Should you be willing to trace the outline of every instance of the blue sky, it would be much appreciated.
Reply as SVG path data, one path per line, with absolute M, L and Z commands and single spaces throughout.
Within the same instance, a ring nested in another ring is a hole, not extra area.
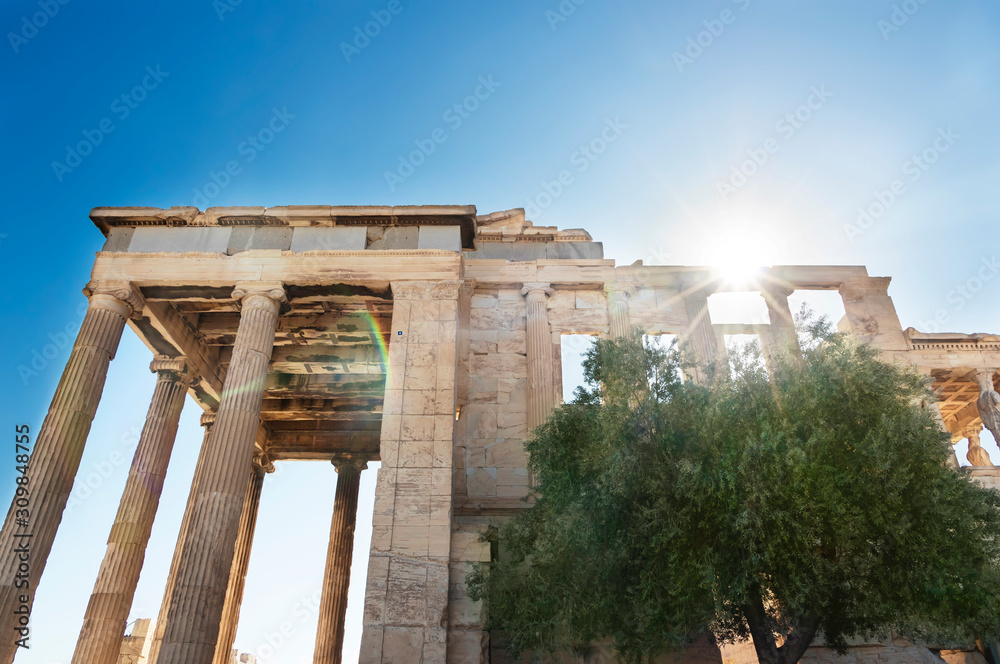
M 481 213 L 528 206 L 537 224 L 587 228 L 618 262 L 696 264 L 735 260 L 769 264 L 866 264 L 871 274 L 894 276 L 891 292 L 904 324 L 927 330 L 937 315 L 943 331 L 1000 332 L 997 187 L 1000 176 L 1000 6 L 991 0 L 846 0 L 576 1 L 436 2 L 413 0 L 323 3 L 256 0 L 143 3 L 15 1 L 0 6 L 4 208 L 0 237 L 5 427 L 26 421 L 37 431 L 68 353 L 64 332 L 75 332 L 90 266 L 103 238 L 86 216 L 97 205 L 200 205 L 373 204 L 475 204 Z M 68 663 L 152 389 L 148 351 L 126 332 L 81 467 L 101 480 L 64 521 L 35 605 L 36 647 L 18 662 Z M 289 615 L 294 631 L 271 661 L 310 662 L 315 620 L 299 620 L 295 602 L 308 601 L 321 575 L 335 480 L 330 466 L 298 463 L 266 481 L 238 648 L 255 652 Z M 132 617 L 155 615 L 200 437 L 196 408 L 187 405 Z M 13 494 L 13 457 L 0 463 L 0 500 Z M 364 552 L 370 516 L 360 514 L 358 533 Z M 380 17 L 367 43 L 355 35 Z

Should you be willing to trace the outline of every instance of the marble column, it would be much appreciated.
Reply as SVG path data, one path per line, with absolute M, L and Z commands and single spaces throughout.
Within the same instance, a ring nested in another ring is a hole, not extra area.
M 13 501 L 0 534 L 0 636 L 0 664 L 11 664 L 17 649 L 15 641 L 18 616 L 13 612 L 21 605 L 31 605 L 75 478 L 91 424 L 101 397 L 109 365 L 115 354 L 127 319 L 140 313 L 144 305 L 140 292 L 127 282 L 101 282 L 90 287 L 89 305 L 69 358 L 44 421 L 34 441 L 28 474 L 30 485 L 30 504 L 27 515 Z M 17 588 L 19 559 L 14 550 L 23 545 L 29 545 L 31 562 L 27 588 Z
M 361 473 L 368 465 L 363 459 L 335 459 L 333 463 L 337 472 L 334 508 L 324 577 L 317 635 L 313 659 L 314 664 L 341 664 L 351 564 L 352 560 L 360 478 Z
M 73 664 L 115 664 L 118 659 L 127 619 L 141 571 L 149 538 L 176 435 L 180 415 L 191 378 L 186 359 L 161 356 L 154 359 L 149 369 L 159 375 L 146 420 L 129 473 L 116 518 L 108 540 L 108 546 L 84 618 L 84 622 L 72 660 Z
M 553 291 L 549 283 L 524 283 L 521 293 L 526 296 L 527 311 L 526 318 L 526 339 L 528 383 L 527 428 L 531 431 L 543 424 L 555 406 L 555 384 L 553 376 L 552 347 L 552 336 L 547 315 L 547 298 Z
M 170 601 L 176 581 L 181 552 L 192 514 L 197 493 L 197 484 L 200 473 L 203 468 L 208 445 L 209 436 L 216 417 L 216 411 L 206 411 L 201 415 L 200 422 L 205 430 L 202 444 L 199 454 L 176 544 L 155 628 L 153 640 L 148 657 L 149 664 L 156 664 L 161 646 Z
M 693 288 L 684 292 L 683 298 L 689 323 L 681 336 L 682 349 L 687 351 L 687 359 L 696 363 L 694 367 L 685 367 L 688 378 L 697 382 L 707 382 L 709 373 L 708 367 L 717 362 L 724 345 L 720 343 L 713 327 L 708 306 L 708 297 L 711 291 L 704 288 Z
M 628 301 L 630 296 L 634 294 L 636 289 L 633 285 L 625 282 L 607 282 L 604 287 L 608 303 L 609 329 L 609 336 L 613 339 L 628 336 L 630 329 L 630 321 Z
M 908 351 L 909 347 L 893 303 L 887 291 L 891 281 L 889 277 L 864 277 L 844 282 L 839 289 L 844 303 L 847 329 L 841 331 L 848 331 L 862 340 L 886 351 Z
M 238 284 L 232 296 L 242 304 L 240 321 L 217 415 L 202 473 L 198 479 L 194 510 L 182 547 L 176 583 L 172 591 L 158 662 L 162 664 L 211 664 L 214 657 L 225 599 L 254 450 L 266 377 L 274 342 L 280 305 L 286 299 L 282 285 L 255 282 L 247 285 Z
M 789 296 L 793 293 L 793 289 L 777 285 L 770 285 L 761 291 L 767 307 L 771 329 L 771 340 L 776 350 L 785 350 L 797 348 L 798 342 L 793 314 L 788 301 Z
M 262 489 L 265 474 L 274 471 L 274 466 L 266 455 L 258 454 L 253 460 L 240 522 L 233 562 L 230 572 L 213 664 L 230 664 L 232 651 L 238 626 L 240 612 Z

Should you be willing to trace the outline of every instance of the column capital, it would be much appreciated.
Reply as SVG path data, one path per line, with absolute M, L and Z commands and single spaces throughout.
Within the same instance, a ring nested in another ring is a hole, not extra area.
M 474 292 L 476 287 L 477 282 L 475 278 L 467 278 L 464 279 L 460 290 L 462 295 L 467 297 L 471 296 Z
M 336 457 L 330 462 L 333 464 L 338 475 L 344 476 L 354 474 L 359 474 L 368 467 L 368 460 L 360 457 L 351 457 L 346 456 L 342 457 Z
M 90 300 L 91 305 L 111 310 L 125 318 L 136 318 L 140 317 L 145 305 L 145 301 L 138 288 L 128 281 L 92 281 L 84 288 L 84 292 Z
M 545 301 L 548 295 L 552 294 L 554 290 L 549 282 L 526 282 L 522 284 L 521 294 L 525 296 L 529 300 L 541 298 L 541 301 Z
M 766 299 L 777 297 L 786 299 L 795 292 L 795 288 L 787 284 L 769 282 L 767 283 L 762 283 L 760 291 L 762 296 Z
M 626 300 L 636 293 L 637 289 L 635 284 L 631 282 L 621 281 L 615 281 L 604 283 L 604 291 L 609 300 Z
M 450 279 L 438 281 L 394 281 L 390 282 L 393 300 L 457 300 L 460 292 L 465 286 L 465 279 Z
M 982 424 L 970 424 L 963 428 L 961 432 L 961 437 L 971 441 L 975 440 L 977 445 L 981 437 L 981 434 L 984 428 Z
M 158 374 L 162 376 L 166 376 L 183 383 L 188 386 L 197 379 L 197 378 L 185 356 L 172 357 L 163 355 L 157 355 L 152 361 L 150 365 L 150 371 Z
M 845 281 L 840 285 L 839 290 L 842 295 L 847 294 L 857 295 L 874 294 L 886 294 L 891 281 L 891 277 L 864 277 Z
M 237 301 L 241 307 L 267 307 L 275 304 L 279 306 L 287 302 L 287 295 L 283 284 L 279 282 L 252 281 L 250 282 L 238 282 L 232 293 L 233 299 Z
M 207 429 L 210 429 L 215 422 L 217 414 L 217 412 L 212 410 L 204 411 L 200 417 L 200 424 Z
M 261 469 L 267 473 L 271 473 L 275 472 L 275 467 L 268 453 L 265 451 L 255 453 L 252 460 L 253 467 Z

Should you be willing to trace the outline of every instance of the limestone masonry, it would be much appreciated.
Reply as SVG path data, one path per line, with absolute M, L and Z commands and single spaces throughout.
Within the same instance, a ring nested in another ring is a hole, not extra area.
M 519 209 L 479 216 L 473 206 L 352 207 L 290 206 L 272 208 L 95 208 L 89 216 L 107 238 L 87 285 L 88 310 L 32 456 L 34 583 L 39 579 L 69 495 L 109 366 L 126 324 L 152 351 L 157 384 L 72 662 L 76 664 L 116 664 L 122 651 L 125 629 L 185 396 L 190 395 L 204 411 L 205 436 L 155 629 L 145 621 L 131 632 L 146 661 L 161 664 L 229 664 L 264 477 L 278 463 L 291 459 L 333 462 L 338 474 L 314 663 L 340 662 L 360 474 L 369 462 L 379 461 L 369 567 L 366 583 L 361 663 L 474 663 L 507 661 L 500 642 L 481 629 L 480 607 L 467 597 L 464 578 L 474 564 L 497 554 L 483 537 L 488 528 L 524 508 L 530 480 L 522 441 L 561 401 L 561 339 L 566 334 L 619 336 L 635 325 L 649 334 L 678 334 L 705 361 L 723 356 L 725 334 L 758 334 L 765 350 L 795 339 L 788 297 L 795 290 L 838 290 L 847 313 L 840 327 L 878 346 L 892 360 L 913 364 L 932 378 L 939 399 L 927 405 L 956 440 L 969 439 L 971 474 L 988 486 L 1000 487 L 1000 474 L 978 442 L 985 422 L 1000 439 L 996 386 L 1000 361 L 1000 337 L 983 334 L 926 334 L 902 327 L 888 293 L 890 278 L 870 276 L 864 267 L 780 266 L 763 269 L 755 283 L 741 288 L 763 294 L 771 322 L 758 325 L 712 324 L 707 297 L 733 287 L 713 268 L 614 264 L 585 230 L 533 226 Z M 11 634 L 20 592 L 15 585 L 18 526 L 10 514 L 0 534 L 0 633 Z M 941 661 L 928 650 L 890 639 L 858 645 L 850 657 L 858 661 Z M 722 662 L 715 647 L 688 652 L 687 659 Z M 13 640 L 0 638 L 0 664 L 14 661 Z M 753 660 L 752 647 L 725 649 L 732 661 Z M 835 660 L 819 645 L 805 659 Z M 951 653 L 949 661 L 976 661 L 977 653 Z

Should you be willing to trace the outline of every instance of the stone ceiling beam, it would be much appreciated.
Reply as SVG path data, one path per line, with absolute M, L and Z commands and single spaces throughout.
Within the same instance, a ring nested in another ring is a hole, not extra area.
M 420 281 L 440 281 L 454 279 L 460 275 L 462 257 L 455 252 L 428 249 L 424 250 L 345 251 L 311 251 L 299 253 L 282 252 L 278 250 L 249 250 L 232 256 L 216 253 L 124 253 L 102 252 L 97 254 L 92 279 L 130 280 L 137 286 L 174 286 L 231 287 L 237 283 L 259 281 L 280 282 L 288 286 L 306 286 L 336 283 L 359 285 L 387 286 L 389 281 L 401 278 Z
M 193 390 L 202 391 L 217 403 L 221 398 L 222 388 L 225 377 L 225 371 L 218 363 L 218 350 L 205 345 L 193 329 L 169 304 L 162 302 L 147 302 L 144 312 L 152 327 L 161 337 L 175 348 L 178 354 L 186 357 L 192 370 L 199 377 L 192 385 Z M 145 336 L 140 334 L 149 347 L 149 342 Z

